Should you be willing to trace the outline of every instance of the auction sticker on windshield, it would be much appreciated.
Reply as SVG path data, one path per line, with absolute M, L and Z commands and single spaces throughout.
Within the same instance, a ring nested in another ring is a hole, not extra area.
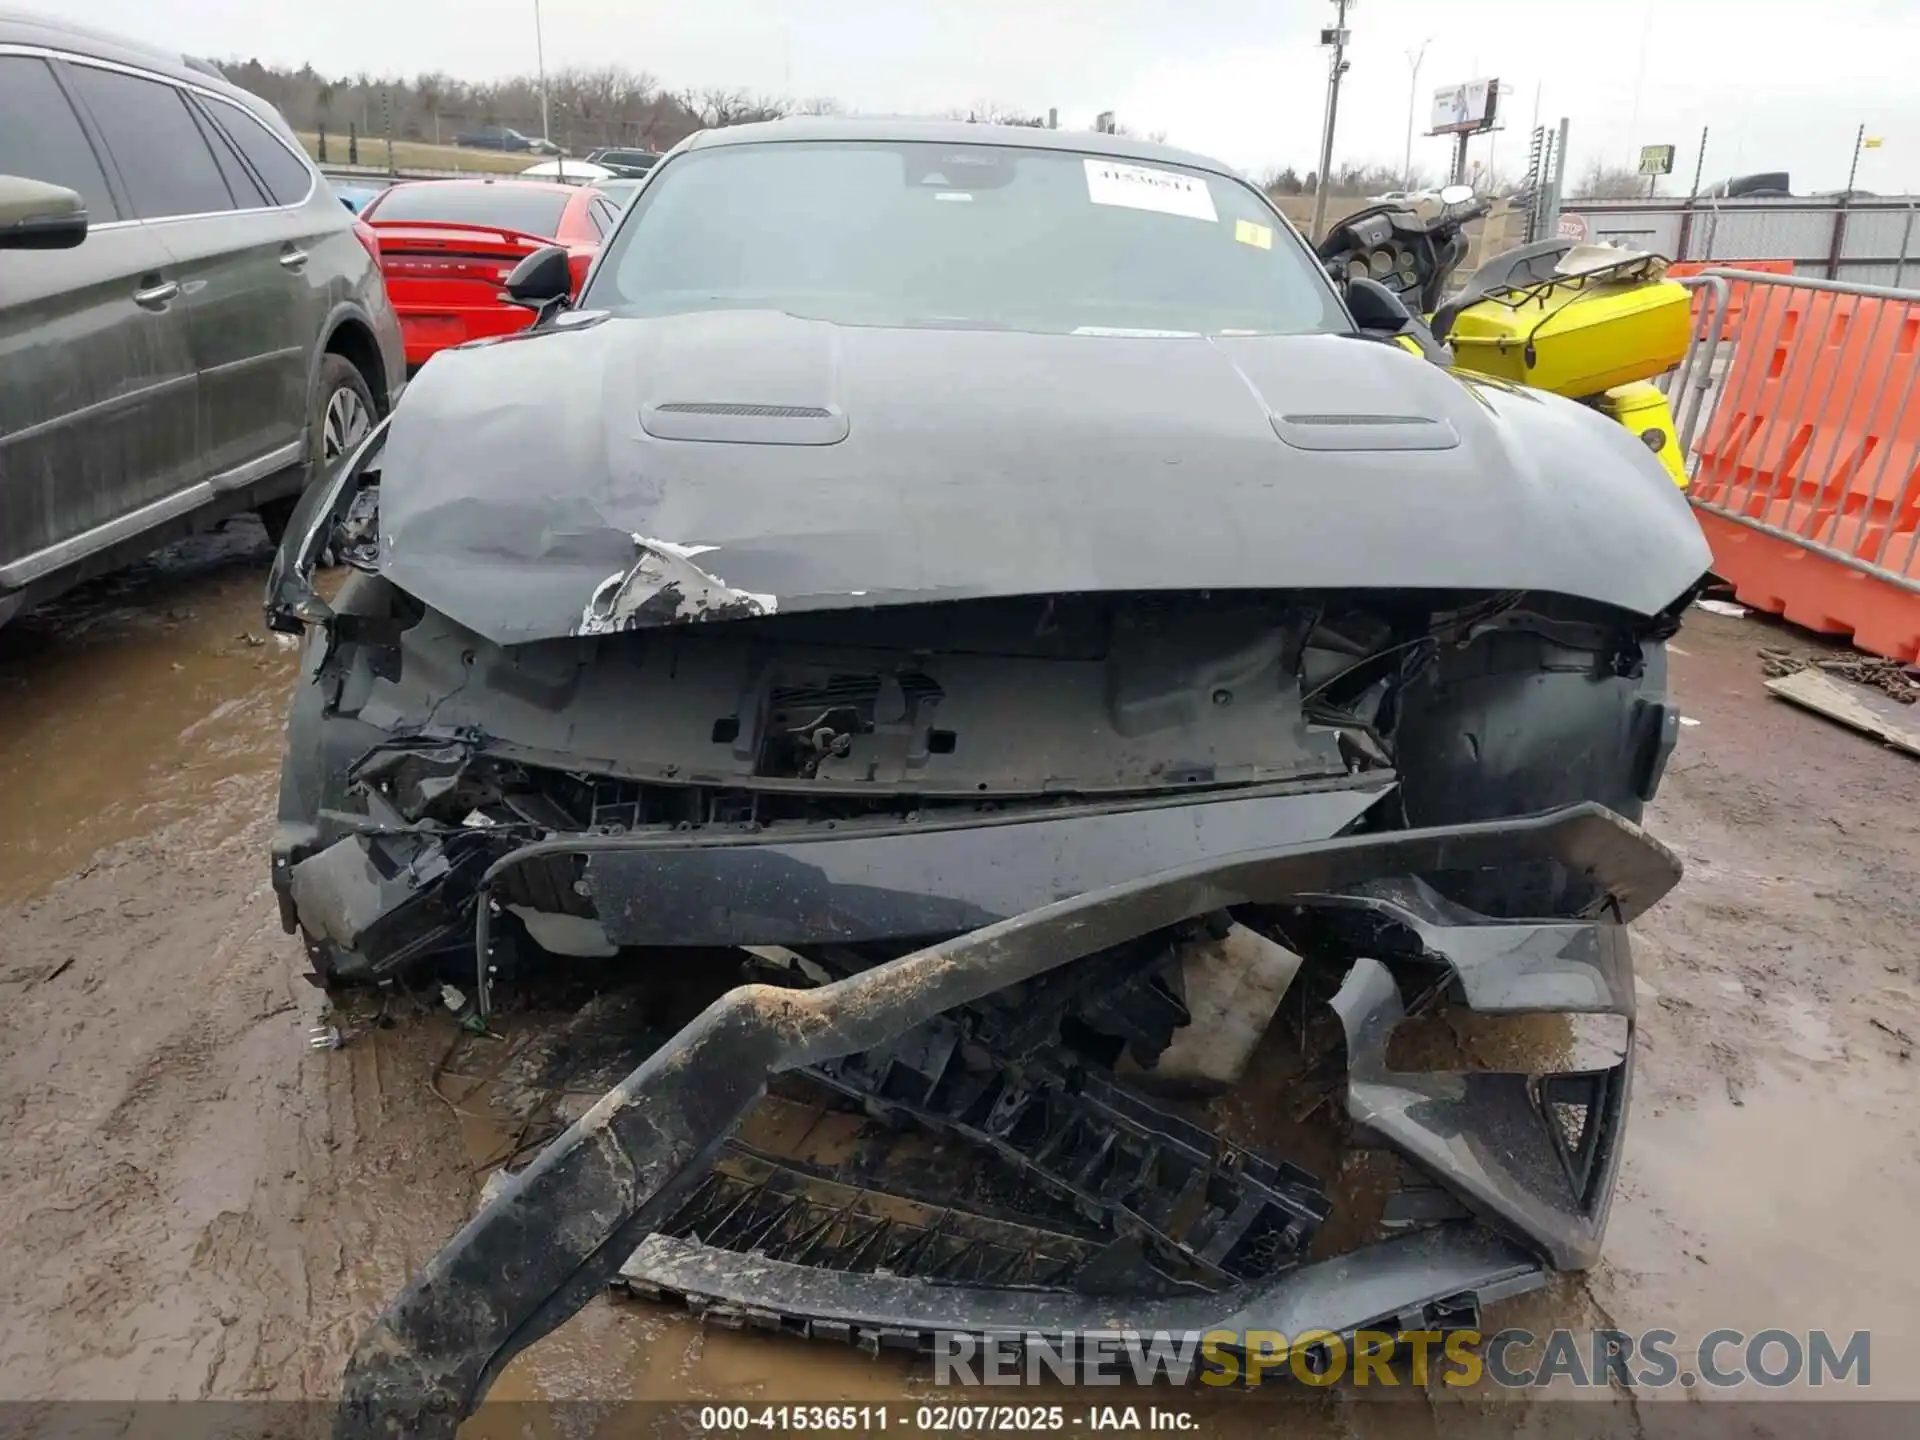
M 1204 180 L 1175 172 L 1088 158 L 1084 162 L 1090 201 L 1100 204 L 1152 211 L 1218 223 L 1213 198 Z

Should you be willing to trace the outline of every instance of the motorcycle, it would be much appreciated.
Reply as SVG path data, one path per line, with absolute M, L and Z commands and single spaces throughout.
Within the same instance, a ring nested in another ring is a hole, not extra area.
M 1450 299 L 1448 285 L 1470 249 L 1464 227 L 1488 214 L 1495 204 L 1463 185 L 1441 190 L 1439 212 L 1425 216 L 1401 200 L 1372 205 L 1336 222 L 1317 249 L 1337 283 L 1377 283 L 1393 294 L 1416 319 L 1396 339 L 1406 347 L 1452 369 L 1557 393 L 1602 411 L 1637 435 L 1683 489 L 1688 484 L 1684 458 L 1666 396 L 1652 380 L 1682 361 L 1691 335 L 1690 296 L 1686 288 L 1665 278 L 1667 259 L 1654 254 L 1552 238 L 1508 249 L 1484 261 Z

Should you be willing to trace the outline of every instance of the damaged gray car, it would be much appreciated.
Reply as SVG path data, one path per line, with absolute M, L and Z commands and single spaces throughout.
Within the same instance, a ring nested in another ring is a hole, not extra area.
M 489 1008 L 520 978 L 597 964 L 677 977 L 696 1003 L 650 1012 L 628 1075 L 500 1189 L 373 1325 L 349 1365 L 339 1433 L 451 1434 L 507 1360 L 613 1284 L 792 1335 L 915 1350 L 942 1332 L 1057 1337 L 1124 1319 L 1142 1331 L 1442 1329 L 1598 1255 L 1620 1157 L 1632 1059 L 1633 975 L 1625 926 L 1677 882 L 1676 858 L 1637 827 L 1678 734 L 1664 650 L 1709 563 L 1702 535 L 1660 463 L 1618 425 L 1560 398 L 1452 375 L 1392 343 L 1406 318 L 1363 281 L 1337 287 L 1266 197 L 1214 161 L 1116 136 L 810 119 L 697 134 L 653 169 L 572 304 L 561 253 L 529 256 L 507 289 L 541 316 L 524 334 L 436 356 L 386 423 L 305 499 L 269 581 L 271 623 L 306 635 L 271 864 L 284 919 L 330 987 L 449 977 Z M 1418 1039 L 1517 1018 L 1605 1023 L 1605 1054 L 1568 1046 L 1523 1066 Z M 1386 1162 L 1377 1195 L 1337 1184 L 1351 1150 Z M 323 556 L 349 569 L 330 600 L 313 583 Z M 849 1143 L 806 1144 L 829 1121 Z

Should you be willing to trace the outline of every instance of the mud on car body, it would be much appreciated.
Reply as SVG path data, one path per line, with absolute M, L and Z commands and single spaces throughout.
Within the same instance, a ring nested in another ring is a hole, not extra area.
M 1358 333 L 1322 269 L 1265 198 L 1211 160 L 1113 137 L 799 120 L 695 136 L 658 164 L 599 259 L 578 305 L 511 339 L 444 352 L 376 435 L 304 501 L 268 587 L 272 623 L 306 633 L 272 861 L 284 919 L 331 985 L 452 971 L 477 987 L 595 957 L 712 973 L 711 1001 L 491 1200 L 369 1331 L 348 1371 L 342 1433 L 453 1424 L 507 1360 L 612 1282 L 796 1333 L 912 1348 L 940 1330 L 1065 1332 L 1102 1324 L 1120 1297 L 1141 1329 L 1441 1327 L 1598 1253 L 1622 1143 L 1634 995 L 1625 924 L 1676 882 L 1676 860 L 1636 825 L 1677 735 L 1663 648 L 1708 561 L 1697 526 L 1658 464 L 1618 426 L 1558 398 L 1458 378 Z M 1239 1096 L 1259 1112 L 1330 1098 L 1340 1142 L 1394 1155 L 1399 1179 L 1362 1239 L 1334 1243 L 1338 1198 L 1308 1157 L 1234 1137 L 1191 1097 L 1249 1085 L 1257 1047 L 1297 1017 L 1308 1059 L 1281 1089 Z M 1399 1028 L 1447 1011 L 1611 1017 L 1622 1040 L 1603 1059 L 1534 1071 L 1407 1071 L 1388 1054 Z M 754 1117 L 781 1103 L 876 1120 L 855 1167 L 775 1143 Z M 330 603 L 310 583 L 327 550 L 352 569 Z

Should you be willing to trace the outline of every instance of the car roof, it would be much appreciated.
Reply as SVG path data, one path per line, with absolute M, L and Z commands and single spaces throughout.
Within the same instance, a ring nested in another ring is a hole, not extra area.
M 573 195 L 580 190 L 579 186 L 537 179 L 521 179 L 511 173 L 495 177 L 463 179 L 426 179 L 397 181 L 385 188 L 389 190 L 432 188 L 438 190 L 466 188 L 489 188 L 497 186 L 509 186 L 516 190 L 545 191 Z
M 1240 180 L 1239 172 L 1217 159 L 1168 145 L 1104 132 L 1081 132 L 957 121 L 855 117 L 805 116 L 703 130 L 687 138 L 678 149 L 691 150 L 770 142 L 870 142 L 996 145 L 1106 156 L 1120 160 L 1180 165 Z
M 270 119 L 277 128 L 285 128 L 285 120 L 259 97 L 230 82 L 213 62 L 49 15 L 0 6 L 0 44 L 38 46 L 132 66 L 213 91 L 246 106 L 250 110 Z

